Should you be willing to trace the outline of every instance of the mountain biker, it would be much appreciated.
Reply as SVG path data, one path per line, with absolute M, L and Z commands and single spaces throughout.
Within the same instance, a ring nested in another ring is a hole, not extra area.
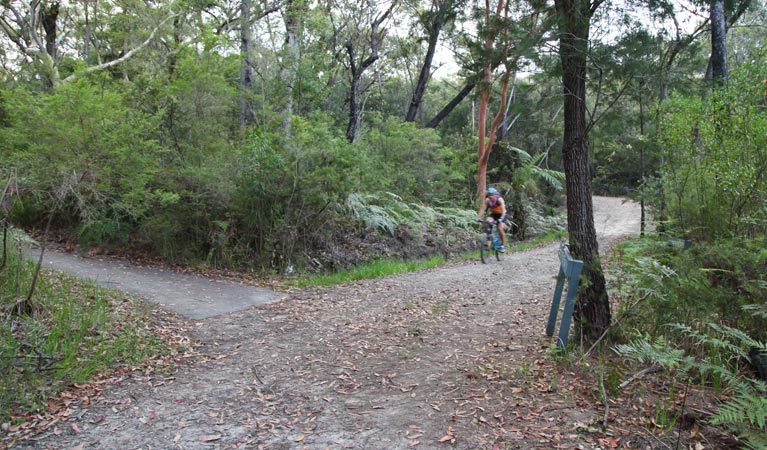
M 499 191 L 491 187 L 486 190 L 485 200 L 480 207 L 478 214 L 478 220 L 481 221 L 488 208 L 490 209 L 490 215 L 497 224 L 501 246 L 500 251 L 505 253 L 505 229 L 504 224 L 507 211 L 505 202 Z

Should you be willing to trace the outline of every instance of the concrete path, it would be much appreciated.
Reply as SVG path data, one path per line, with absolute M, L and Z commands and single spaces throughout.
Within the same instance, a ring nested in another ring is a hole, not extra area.
M 161 305 L 186 317 L 193 319 L 202 319 L 246 309 L 259 304 L 277 301 L 285 297 L 284 294 L 267 289 L 229 281 L 213 280 L 190 274 L 182 274 L 163 269 L 151 269 L 134 266 L 126 261 L 103 257 L 83 257 L 53 250 L 46 249 L 43 260 L 43 268 L 59 270 L 84 279 L 92 280 L 103 286 L 135 294 L 145 299 Z M 32 251 L 30 257 L 37 261 L 40 251 Z

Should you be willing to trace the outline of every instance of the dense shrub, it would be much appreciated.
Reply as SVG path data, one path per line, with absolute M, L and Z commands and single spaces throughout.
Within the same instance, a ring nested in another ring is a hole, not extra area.
M 668 216 L 671 221 L 668 225 L 689 236 L 709 239 L 732 236 L 763 236 L 767 230 L 767 178 L 764 173 L 767 166 L 767 111 L 764 106 L 764 89 L 763 80 L 767 78 L 767 63 L 763 52 L 761 56 L 733 71 L 727 89 L 718 89 L 704 99 L 675 97 L 668 102 L 663 118 L 660 141 L 666 150 L 666 163 L 662 170 L 662 176 L 665 204 L 657 205 L 660 210 L 659 216 Z
M 629 311 L 631 317 L 636 317 L 639 322 L 631 325 L 654 335 L 662 334 L 665 326 L 670 323 L 696 324 L 714 322 L 742 329 L 756 338 L 764 338 L 767 325 L 763 319 L 746 311 L 748 305 L 764 305 L 767 301 L 767 259 L 766 240 L 762 238 L 757 240 L 744 239 L 720 241 L 713 243 L 697 242 L 687 251 L 668 245 L 666 240 L 648 240 L 625 247 L 621 273 L 620 284 L 628 290 L 619 296 L 623 305 L 633 304 L 634 299 L 642 298 L 641 308 L 635 311 Z
M 10 97 L 10 124 L 2 130 L 4 144 L 2 166 L 14 168 L 19 182 L 21 203 L 17 204 L 15 213 L 20 217 L 52 214 L 59 224 L 77 226 L 77 235 L 83 243 L 126 242 L 135 223 L 143 218 L 152 202 L 153 192 L 147 188 L 160 169 L 157 163 L 157 143 L 151 137 L 155 124 L 152 118 L 129 109 L 119 89 L 108 88 L 83 79 L 66 85 L 49 95 L 31 95 L 22 91 L 14 91 Z M 24 212 L 25 204 L 32 208 L 29 213 Z

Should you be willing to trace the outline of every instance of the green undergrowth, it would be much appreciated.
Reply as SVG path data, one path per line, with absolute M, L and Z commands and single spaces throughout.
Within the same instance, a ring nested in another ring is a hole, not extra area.
M 663 377 L 673 386 L 694 386 L 719 400 L 712 403 L 713 412 L 708 422 L 722 427 L 742 440 L 745 448 L 767 448 L 767 311 L 767 241 L 763 238 L 735 238 L 693 243 L 689 249 L 673 246 L 662 236 L 627 242 L 618 247 L 612 272 L 614 289 L 612 296 L 618 307 L 614 322 L 613 335 L 619 343 L 612 348 L 624 361 L 636 364 L 636 369 L 650 365 L 665 369 Z M 672 411 L 668 398 L 657 407 L 656 418 L 662 415 L 669 431 L 684 412 Z
M 0 277 L 0 421 L 12 425 L 23 422 L 30 414 L 45 411 L 48 402 L 61 392 L 75 384 L 86 384 L 122 365 L 147 369 L 149 363 L 157 363 L 154 368 L 160 370 L 159 359 L 171 352 L 169 346 L 152 332 L 150 313 L 141 303 L 114 291 L 58 273 L 42 271 L 34 286 L 33 296 L 29 297 L 35 270 L 35 263 L 21 259 L 18 240 L 10 239 Z
M 513 242 L 506 246 L 508 251 L 522 251 L 535 248 L 541 245 L 563 240 L 567 237 L 567 232 L 564 230 L 553 230 L 537 236 L 536 236 L 529 240 Z

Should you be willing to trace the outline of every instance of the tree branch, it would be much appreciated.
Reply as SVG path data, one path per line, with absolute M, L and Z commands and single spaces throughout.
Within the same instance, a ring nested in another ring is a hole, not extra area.
M 152 31 L 150 35 L 143 43 L 127 52 L 127 53 L 118 59 L 94 66 L 89 67 L 79 72 L 74 73 L 61 81 L 62 84 L 75 80 L 87 74 L 109 68 L 119 64 L 129 59 L 138 52 L 142 50 L 153 40 L 159 28 L 172 19 L 180 15 L 179 13 L 175 13 L 166 18 L 157 25 Z

